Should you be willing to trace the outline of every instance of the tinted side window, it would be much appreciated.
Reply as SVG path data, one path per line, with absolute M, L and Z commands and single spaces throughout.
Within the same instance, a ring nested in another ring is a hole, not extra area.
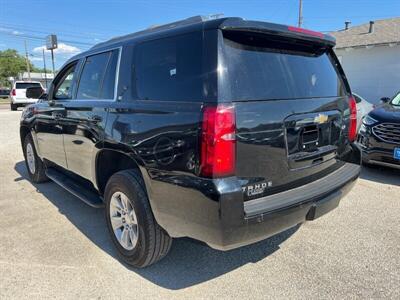
M 113 52 L 106 52 L 103 53 L 87 57 L 84 64 L 79 83 L 77 94 L 77 99 L 112 99 L 114 94 L 115 76 L 116 63 Z
M 73 82 L 76 66 L 76 64 L 73 65 L 68 67 L 58 82 L 56 82 L 56 86 L 54 92 L 54 99 L 63 100 L 72 99 L 72 88 Z
M 135 68 L 136 89 L 139 99 L 152 100 L 191 101 L 200 101 L 203 99 L 202 52 L 202 38 L 200 32 L 183 35 L 146 42 L 136 47 L 134 62 Z
M 115 82 L 116 76 L 116 72 L 119 54 L 119 51 L 115 50 L 114 50 L 111 55 L 103 81 L 103 84 L 101 89 L 100 98 L 103 99 L 113 99 L 114 97 Z

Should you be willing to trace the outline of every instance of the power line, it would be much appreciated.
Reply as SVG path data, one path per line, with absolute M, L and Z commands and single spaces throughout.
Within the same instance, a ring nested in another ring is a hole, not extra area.
M 83 35 L 86 36 L 90 35 L 93 36 L 102 36 L 107 38 L 107 35 L 104 35 L 104 33 L 109 33 L 113 35 L 118 34 L 118 35 L 123 34 L 128 32 L 120 29 L 110 29 L 109 25 L 105 28 L 91 27 L 88 27 L 86 24 L 84 28 L 96 31 L 97 32 L 88 32 L 80 30 L 74 31 L 76 30 L 71 30 L 71 27 L 80 27 L 75 23 L 68 23 L 63 20 L 63 25 L 68 26 L 68 31 L 64 28 L 61 30 L 56 30 L 58 33 L 62 32 L 68 34 L 75 35 L 77 34 L 81 36 Z M 35 21 L 35 25 L 30 25 L 28 26 L 24 24 L 18 23 L 13 23 L 5 22 L 1 19 L 0 24 L 4 25 L 23 28 L 33 29 L 34 28 L 42 30 L 46 30 L 46 34 L 49 28 L 53 26 L 52 21 L 48 26 L 45 22 L 38 26 L 39 22 Z
M 8 32 L 1 32 L 0 30 L 0 34 L 11 36 L 18 38 L 27 39 L 44 41 L 45 43 L 45 37 L 41 37 L 32 35 L 24 34 L 15 34 Z M 71 40 L 70 40 L 60 39 L 62 40 L 58 40 L 61 42 L 73 44 L 89 46 L 92 46 L 96 43 L 89 43 Z
M 37 33 L 42 34 L 46 34 L 46 36 L 49 32 L 50 31 L 39 30 L 35 30 L 30 27 L 25 26 L 15 25 L 8 25 L 11 23 L 6 23 L 0 22 L 0 29 L 2 28 L 11 31 L 19 31 Z M 66 31 L 56 31 L 58 32 L 58 36 L 66 36 L 76 38 L 83 38 L 87 40 L 91 40 L 100 39 L 97 37 L 101 37 L 101 35 L 99 34 L 92 34 L 92 36 L 98 36 L 96 37 L 88 37 L 88 34 L 73 34 L 69 33 Z M 107 37 L 103 35 L 101 40 L 107 39 L 110 37 Z

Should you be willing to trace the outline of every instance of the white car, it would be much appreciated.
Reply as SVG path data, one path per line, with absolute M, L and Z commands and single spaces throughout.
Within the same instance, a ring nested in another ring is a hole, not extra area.
M 357 94 L 356 93 L 352 93 L 354 97 L 356 102 L 357 112 L 357 133 L 362 123 L 362 119 L 372 110 L 374 109 L 374 105 L 370 103 L 366 100 Z
M 38 87 L 40 86 L 43 90 L 43 87 L 41 83 L 37 81 L 17 81 L 13 83 L 13 87 L 10 93 L 11 102 L 10 100 L 10 102 L 11 110 L 15 111 L 20 106 L 24 106 L 30 104 L 35 103 L 39 100 L 37 99 L 26 98 L 26 89 L 29 87 Z

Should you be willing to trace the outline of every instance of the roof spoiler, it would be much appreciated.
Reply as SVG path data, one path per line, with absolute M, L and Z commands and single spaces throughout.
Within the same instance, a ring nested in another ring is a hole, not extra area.
M 245 31 L 284 36 L 284 37 L 291 38 L 313 42 L 333 47 L 335 46 L 336 42 L 335 38 L 333 36 L 319 32 L 297 27 L 272 23 L 255 21 L 247 21 L 240 18 L 229 18 L 220 24 L 219 28 L 224 31 Z

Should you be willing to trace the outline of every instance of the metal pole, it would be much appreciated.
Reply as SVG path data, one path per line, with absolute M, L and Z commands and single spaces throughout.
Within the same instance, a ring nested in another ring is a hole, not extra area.
M 299 0 L 299 10 L 298 23 L 298 27 L 302 27 L 303 19 L 302 4 L 302 0 Z
M 29 60 L 28 56 L 27 45 L 26 40 L 24 40 L 25 50 L 26 61 L 27 67 L 28 77 L 29 81 L 31 81 L 30 68 Z
M 55 72 L 54 57 L 54 53 L 52 48 L 51 50 L 52 62 L 53 76 L 55 76 Z
M 45 57 L 45 53 L 44 49 L 42 49 L 43 57 L 44 70 L 45 78 L 45 85 L 47 91 L 47 75 L 46 66 Z

